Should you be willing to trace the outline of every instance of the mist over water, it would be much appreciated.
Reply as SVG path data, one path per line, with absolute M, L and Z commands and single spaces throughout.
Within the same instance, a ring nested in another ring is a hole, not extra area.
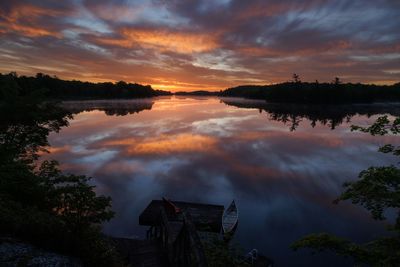
M 373 137 L 366 134 L 350 131 L 350 125 L 368 125 L 381 114 L 392 112 L 394 116 L 399 109 L 397 105 L 310 107 L 268 105 L 264 102 L 238 99 L 164 97 L 140 100 L 108 101 L 85 101 L 67 102 L 63 105 L 75 113 L 69 127 L 64 128 L 58 133 L 52 133 L 49 139 L 51 145 L 50 154 L 43 157 L 59 160 L 64 171 L 92 176 L 98 193 L 111 196 L 116 217 L 104 226 L 104 233 L 115 236 L 144 238 L 146 227 L 138 226 L 138 216 L 151 200 L 165 197 L 175 200 L 225 205 L 235 198 L 239 211 L 239 224 L 235 237 L 246 252 L 255 248 L 275 261 L 276 266 L 333 266 L 350 263 L 328 255 L 311 256 L 307 251 L 292 252 L 289 248 L 290 243 L 307 234 L 315 232 L 327 232 L 359 241 L 366 241 L 383 232 L 384 224 L 373 221 L 364 210 L 349 203 L 331 204 L 340 193 L 344 182 L 356 179 L 359 172 L 371 166 L 378 166 L 398 163 L 394 157 L 377 152 L 379 146 L 388 143 L 399 143 L 394 136 Z

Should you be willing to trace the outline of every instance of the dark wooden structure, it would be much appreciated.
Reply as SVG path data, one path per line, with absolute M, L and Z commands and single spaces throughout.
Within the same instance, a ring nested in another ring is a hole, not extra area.
M 218 234 L 221 230 L 222 224 L 221 220 L 224 208 L 224 206 L 174 201 L 173 204 L 180 208 L 181 213 L 175 213 L 165 208 L 163 200 L 153 200 L 142 213 L 139 218 L 139 224 L 149 226 L 147 233 L 147 240 L 158 240 L 168 260 L 170 266 L 191 266 L 206 267 L 208 265 L 198 231 L 213 232 Z
M 190 213 L 192 220 L 198 231 L 204 231 L 220 233 L 222 224 L 222 217 L 224 209 L 224 206 L 220 205 L 215 205 L 195 203 L 184 202 L 178 201 L 173 201 L 174 204 L 182 210 Z M 160 210 L 163 206 L 163 200 L 152 200 L 151 202 L 141 214 L 139 217 L 139 224 L 146 226 L 156 226 L 160 225 Z M 167 214 L 169 222 L 170 221 L 182 220 L 182 218 L 171 216 L 171 214 Z
M 222 225 L 222 217 L 224 210 L 224 206 L 164 200 L 153 200 L 141 214 L 139 218 L 139 224 L 149 227 L 146 240 L 142 240 L 122 238 L 111 238 L 116 248 L 124 259 L 127 266 L 136 267 L 184 267 L 188 266 L 195 267 L 207 267 L 208 263 L 205 254 L 202 241 L 206 242 L 211 241 L 216 237 L 221 237 Z M 242 261 L 246 262 L 252 266 L 273 266 L 272 260 L 259 254 L 257 258 L 251 261 L 247 258 L 243 257 Z
M 124 266 L 141 267 L 169 267 L 167 255 L 164 252 L 163 248 L 158 240 L 143 240 L 124 238 L 111 238 L 111 242 L 112 242 L 124 261 Z

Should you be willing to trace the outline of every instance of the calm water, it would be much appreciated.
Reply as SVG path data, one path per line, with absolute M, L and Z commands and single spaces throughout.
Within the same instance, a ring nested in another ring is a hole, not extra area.
M 333 206 L 332 201 L 341 191 L 343 182 L 355 179 L 360 171 L 372 165 L 382 165 L 397 162 L 393 157 L 376 152 L 379 145 L 399 142 L 393 137 L 372 137 L 366 134 L 351 132 L 348 127 L 352 124 L 365 125 L 377 116 L 357 115 L 353 108 L 317 108 L 311 111 L 305 106 L 265 106 L 264 102 L 235 99 L 224 99 L 225 103 L 217 98 L 185 98 L 173 97 L 147 100 L 75 102 L 66 104 L 75 114 L 68 127 L 50 136 L 51 154 L 46 156 L 61 161 L 64 171 L 91 175 L 99 193 L 111 196 L 116 217 L 104 226 L 104 232 L 115 236 L 134 237 L 143 237 L 146 229 L 138 225 L 138 216 L 152 199 L 159 199 L 163 196 L 177 200 L 228 205 L 232 199 L 236 200 L 240 212 L 239 225 L 235 238 L 246 251 L 255 248 L 274 259 L 276 266 L 334 266 L 341 262 L 327 255 L 313 256 L 307 251 L 292 252 L 288 247 L 291 242 L 311 232 L 327 232 L 361 241 L 370 239 L 382 232 L 382 224 L 373 222 L 364 210 L 347 203 Z M 358 107 L 362 114 L 382 113 L 396 109 L 391 106 L 381 106 L 374 109 Z

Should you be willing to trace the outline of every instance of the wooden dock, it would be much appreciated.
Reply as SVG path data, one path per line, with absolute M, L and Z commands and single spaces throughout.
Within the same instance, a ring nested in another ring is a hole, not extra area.
M 113 238 L 112 240 L 118 250 L 123 257 L 127 266 L 138 267 L 166 267 L 171 266 L 184 267 L 188 266 L 199 267 L 207 267 L 208 265 L 201 240 L 198 231 L 219 234 L 222 226 L 222 215 L 224 210 L 224 206 L 195 203 L 191 203 L 178 201 L 173 201 L 173 205 L 179 208 L 181 212 L 176 213 L 167 209 L 163 200 L 152 200 L 139 217 L 139 224 L 145 226 L 149 227 L 146 240 L 139 240 L 120 238 Z
M 208 263 L 203 246 L 203 241 L 207 242 L 216 237 L 221 237 L 222 223 L 222 217 L 224 210 L 224 206 L 176 201 L 172 201 L 152 200 L 139 217 L 139 224 L 145 226 L 149 227 L 147 231 L 146 240 L 140 240 L 121 238 L 112 238 L 113 243 L 124 259 L 126 266 L 133 267 L 207 267 Z M 273 261 L 266 257 L 259 255 L 258 259 L 253 262 L 251 266 L 273 266 Z

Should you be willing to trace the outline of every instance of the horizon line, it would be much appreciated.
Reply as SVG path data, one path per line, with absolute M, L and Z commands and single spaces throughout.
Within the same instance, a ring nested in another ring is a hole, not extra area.
M 61 80 L 66 81 L 76 81 L 85 83 L 86 82 L 95 84 L 110 83 L 115 84 L 119 82 L 124 82 L 128 84 L 138 84 L 144 86 L 150 86 L 153 90 L 157 90 L 169 92 L 173 94 L 178 93 L 182 93 L 202 91 L 207 92 L 219 92 L 224 91 L 228 89 L 233 88 L 244 86 L 269 86 L 283 84 L 287 83 L 291 83 L 294 81 L 289 80 L 273 83 L 257 83 L 239 84 L 234 86 L 221 88 L 205 89 L 203 87 L 197 88 L 193 88 L 193 90 L 182 90 L 172 85 L 148 84 L 132 81 L 123 80 L 101 79 L 100 80 L 92 79 L 83 80 L 74 78 L 62 78 L 57 75 L 53 74 L 53 75 L 46 73 L 42 72 L 38 72 L 35 74 L 20 74 L 16 71 L 11 71 L 7 73 L 0 73 L 0 75 L 16 75 L 17 77 L 21 77 L 36 78 L 37 75 L 40 74 Z M 341 79 L 341 84 L 361 84 L 365 85 L 388 86 L 392 86 L 400 83 L 400 78 L 398 82 L 390 81 L 383 81 L 375 83 L 351 82 L 344 82 Z M 333 78 L 330 82 L 324 81 L 321 82 L 317 79 L 310 81 L 299 81 L 302 83 L 314 84 L 317 82 L 320 84 L 328 84 L 332 83 L 333 79 L 336 78 L 343 79 L 337 76 L 333 76 Z M 174 87 L 177 89 L 175 90 L 167 90 L 168 87 Z M 167 89 L 162 89 L 163 87 L 167 87 Z M 186 87 L 182 86 L 181 89 Z M 156 85 L 159 88 L 155 88 Z

